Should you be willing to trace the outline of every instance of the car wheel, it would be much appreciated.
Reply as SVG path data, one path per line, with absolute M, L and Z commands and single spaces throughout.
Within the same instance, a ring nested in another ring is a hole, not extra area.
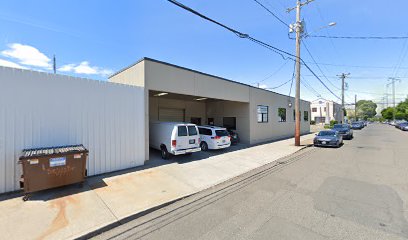
M 168 151 L 167 150 L 166 146 L 161 146 L 161 155 L 162 159 L 168 160 L 170 157 L 170 155 Z
M 200 145 L 202 151 L 207 151 L 208 150 L 208 146 L 206 142 L 201 142 Z

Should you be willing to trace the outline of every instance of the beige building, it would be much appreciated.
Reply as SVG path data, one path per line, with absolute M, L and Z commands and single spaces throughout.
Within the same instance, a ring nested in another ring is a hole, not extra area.
M 144 58 L 134 64 L 116 73 L 110 77 L 109 81 L 119 83 L 143 87 L 145 92 L 145 122 L 147 127 L 150 120 L 191 122 L 201 125 L 214 125 L 228 127 L 236 130 L 242 142 L 249 144 L 255 144 L 294 136 L 294 98 L 208 74 L 156 60 L 148 58 Z M 310 132 L 310 102 L 301 101 L 301 133 L 305 134 Z M 148 135 L 149 128 L 145 129 L 146 154 L 146 160 L 149 159 Z
M 311 102 L 311 120 L 312 120 L 319 124 L 320 123 L 324 123 L 328 124 L 331 120 L 335 120 L 336 121 L 341 122 L 341 108 L 342 110 L 341 104 L 321 98 Z

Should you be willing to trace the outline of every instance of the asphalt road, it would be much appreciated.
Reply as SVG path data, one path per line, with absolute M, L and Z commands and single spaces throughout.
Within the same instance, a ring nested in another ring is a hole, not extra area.
M 347 141 L 340 149 L 318 148 L 308 148 L 294 155 L 281 160 L 277 163 L 268 165 L 213 188 L 197 194 L 139 218 L 127 222 L 96 237 L 98 239 L 258 239 L 369 239 L 408 239 L 408 146 L 408 132 L 403 132 L 389 126 L 381 125 L 371 125 L 360 131 L 355 131 L 355 140 Z

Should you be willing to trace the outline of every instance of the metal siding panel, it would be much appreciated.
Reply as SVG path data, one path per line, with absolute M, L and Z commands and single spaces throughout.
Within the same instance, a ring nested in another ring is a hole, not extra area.
M 0 193 L 18 189 L 18 182 L 21 169 L 16 163 L 22 148 L 41 147 L 64 144 L 83 144 L 90 150 L 89 159 L 87 167 L 90 175 L 119 170 L 144 164 L 145 155 L 144 88 L 87 80 L 76 78 L 0 67 L 0 84 L 5 87 L 0 89 L 1 102 L 6 104 L 0 105 Z

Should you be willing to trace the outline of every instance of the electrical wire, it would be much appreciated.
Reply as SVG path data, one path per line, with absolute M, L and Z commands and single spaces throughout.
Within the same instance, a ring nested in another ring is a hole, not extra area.
M 350 39 L 369 40 L 393 40 L 408 39 L 408 36 L 390 36 L 386 37 L 382 36 L 334 36 L 316 35 L 307 35 L 307 37 L 319 38 L 323 38 L 340 39 Z
M 308 47 L 307 46 L 306 42 L 302 40 L 302 42 L 304 46 L 307 51 L 307 52 L 319 70 L 324 78 L 335 88 L 338 90 L 342 90 L 341 89 L 333 84 L 326 76 L 323 72 L 319 65 L 319 63 L 318 65 L 315 59 L 311 53 Z
M 266 43 L 252 37 L 247 34 L 245 34 L 227 26 L 208 17 L 182 4 L 174 0 L 168 0 L 169 2 L 202 18 L 213 23 L 222 27 L 230 31 L 239 37 L 248 39 L 278 54 L 284 59 L 291 59 L 295 61 L 297 59 L 307 68 L 332 95 L 339 99 L 342 99 L 336 95 L 318 76 L 306 63 L 302 58 L 295 56 L 295 55 L 283 50 Z
M 287 65 L 286 64 L 289 62 L 287 61 L 285 61 L 277 70 L 265 78 L 257 82 L 253 82 L 252 84 L 258 83 L 258 84 L 263 82 L 267 80 L 276 74 L 281 70 L 282 70 L 283 67 Z
M 290 26 L 285 22 L 281 19 L 274 13 L 268 8 L 257 0 L 253 0 L 267 11 L 281 23 L 287 27 L 290 28 Z

